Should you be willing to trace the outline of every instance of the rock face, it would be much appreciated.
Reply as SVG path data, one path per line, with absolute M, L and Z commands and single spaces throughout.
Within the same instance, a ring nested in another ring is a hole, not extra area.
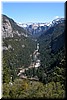
M 8 68 L 9 66 L 10 63 L 10 67 L 11 66 L 14 66 L 14 68 L 17 67 L 22 67 L 20 66 L 28 67 L 30 63 L 30 55 L 34 50 L 36 46 L 35 44 L 36 44 L 34 40 L 32 40 L 29 36 L 28 38 L 28 34 L 22 27 L 18 26 L 16 22 L 14 22 L 14 20 L 10 18 L 5 15 L 2 15 L 2 30 L 1 35 L 2 33 L 2 38 L 3 42 L 2 40 L 2 45 L 3 57 L 7 60 L 6 64 L 7 63 Z M 8 63 L 7 62 L 9 62 L 9 64 Z
M 2 28 L 2 37 L 4 38 L 9 37 L 13 37 L 13 35 L 12 30 L 13 32 L 11 25 L 11 24 L 7 18 L 5 17 L 3 21 Z
M 9 37 L 13 37 L 17 35 L 17 36 L 21 36 L 21 35 L 25 37 L 29 36 L 28 35 L 27 33 L 22 27 L 18 26 L 16 22 L 14 22 L 14 20 L 10 18 L 5 15 L 2 15 L 2 37 L 5 38 Z

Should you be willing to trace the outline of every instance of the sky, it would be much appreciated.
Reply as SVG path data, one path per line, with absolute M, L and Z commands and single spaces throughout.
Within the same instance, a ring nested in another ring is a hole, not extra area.
M 48 22 L 54 19 L 54 18 L 59 16 L 60 17 L 64 17 L 65 9 L 64 11 L 65 7 L 65 3 L 63 2 L 46 2 L 48 3 L 44 2 L 36 2 L 38 3 L 34 2 L 33 3 L 31 2 L 24 2 L 26 3 L 22 2 L 2 2 L 2 14 L 4 14 L 13 19 L 17 22 L 21 23 L 34 22 Z
M 16 3 L 18 2 L 13 2 L 13 3 L 8 1 L 7 3 L 6 0 L 4 2 L 1 0 L 0 1 L 2 4 L 2 9 L 0 5 L 0 7 L 2 10 L 0 13 L 4 14 L 13 19 L 15 19 L 13 20 L 19 23 L 20 21 L 20 23 L 35 22 L 44 22 L 42 23 L 51 21 L 55 18 L 58 18 L 58 15 L 60 17 L 64 17 L 65 15 L 65 6 L 64 2 L 60 2 L 62 1 L 55 3 L 56 2 L 52 3 L 53 2 L 45 3 L 46 2 L 40 3 L 42 2 L 38 3 L 40 2 L 36 3 L 37 2 L 33 3 L 29 3 L 31 2 L 25 3 L 23 2 L 19 3 L 21 2 Z M 0 49 L 0 67 L 1 65 L 2 66 L 1 62 L 2 60 L 1 61 L 2 53 L 1 55 L 2 51 L 1 53 L 2 50 Z M 1 90 L 2 92 L 2 88 L 1 84 L 0 84 L 0 98 L 2 97 L 2 93 Z M 1 33 L 0 35 L 0 47 L 1 48 L 2 41 L 1 37 Z M 1 66 L 0 68 L 0 83 L 1 83 L 2 83 L 1 80 L 1 69 L 2 71 Z M 0 17 L 0 23 L 1 21 L 1 15 Z M 1 27 L 0 28 L 0 33 L 1 31 Z M 0 25 L 1 26 L 1 22 Z

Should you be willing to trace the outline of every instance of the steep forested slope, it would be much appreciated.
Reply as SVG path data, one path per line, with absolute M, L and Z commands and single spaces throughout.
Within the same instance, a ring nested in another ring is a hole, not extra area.
M 28 34 L 24 29 L 20 27 L 11 19 L 4 15 L 3 17 L 2 24 L 2 45 L 3 55 L 2 59 L 3 75 L 3 98 L 9 98 L 13 99 L 20 98 L 44 98 L 48 99 L 53 98 L 53 99 L 58 98 L 63 99 L 61 98 L 65 98 L 66 94 L 65 93 L 66 77 L 65 73 L 66 69 L 66 56 L 65 39 L 65 25 L 64 21 L 61 23 L 56 24 L 51 27 L 46 31 L 43 32 L 37 40 L 37 43 L 39 43 L 39 47 L 40 45 L 38 52 L 40 53 L 39 56 L 40 62 L 40 66 L 37 68 L 33 68 L 25 71 L 24 75 L 28 75 L 26 76 L 30 77 L 34 76 L 39 78 L 37 79 L 40 81 L 29 80 L 28 78 L 26 79 L 19 79 L 21 78 L 17 77 L 18 69 L 22 69 L 28 67 L 32 61 L 31 60 L 31 54 L 33 54 L 36 49 L 36 43 L 34 39 L 30 38 Z
M 41 66 L 40 70 L 42 70 L 43 71 L 42 76 L 45 77 L 44 74 L 45 72 L 46 76 L 46 80 L 44 77 L 43 80 L 45 83 L 52 81 L 54 76 L 52 78 L 52 73 L 55 72 L 56 67 L 59 66 L 59 65 L 62 60 L 63 58 L 64 60 L 66 50 L 65 52 L 65 30 L 64 32 L 65 28 L 65 23 L 63 22 L 64 23 L 60 23 L 53 27 L 52 27 L 40 36 L 38 40 L 40 44 L 40 49 L 39 53 L 40 51 L 41 62 Z M 65 65 L 61 68 L 65 71 L 64 67 Z M 63 74 L 62 77 L 64 77 Z M 55 76 L 56 78 L 58 77 L 56 76 Z M 55 79 L 54 81 L 56 81 Z
M 22 68 L 27 67 L 30 65 L 31 60 L 30 56 L 33 52 L 36 47 L 36 45 L 35 41 L 28 37 L 28 35 L 25 30 L 17 25 L 15 21 L 14 23 L 14 20 L 11 19 L 4 15 L 3 14 L 2 25 L 2 32 L 3 42 L 2 40 L 3 44 L 2 42 L 3 54 L 3 59 L 5 63 L 7 68 L 8 68 L 10 77 L 12 75 L 13 77 L 17 77 L 16 75 L 14 76 L 14 74 L 17 74 L 18 68 Z M 3 70 L 5 70 L 4 67 Z M 8 72 L 6 71 L 5 71 L 6 73 Z M 5 75 L 4 76 L 5 78 Z

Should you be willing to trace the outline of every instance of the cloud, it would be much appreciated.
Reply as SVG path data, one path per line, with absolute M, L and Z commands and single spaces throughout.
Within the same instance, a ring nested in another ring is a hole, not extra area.
M 55 16 L 54 19 L 61 18 L 59 16 Z

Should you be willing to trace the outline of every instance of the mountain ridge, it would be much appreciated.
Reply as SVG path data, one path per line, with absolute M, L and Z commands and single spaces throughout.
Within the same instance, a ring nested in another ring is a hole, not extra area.
M 5 15 L 2 15 L 2 35 L 4 38 L 7 37 L 12 37 L 16 35 L 21 36 L 22 35 L 27 37 L 27 35 L 28 35 L 24 29 L 17 25 L 17 24 L 14 20 L 10 18 Z
M 63 18 L 59 18 L 55 19 L 50 22 L 37 23 L 33 23 L 27 24 L 28 23 L 22 24 L 17 24 L 27 30 L 29 32 L 30 32 L 31 35 L 36 38 L 40 36 L 43 32 L 48 30 L 49 28 L 53 27 L 58 24 L 61 23 L 63 23 L 65 19 Z
M 20 97 L 25 98 L 29 97 L 32 98 L 34 97 L 37 98 L 42 96 L 43 99 L 43 97 L 50 98 L 65 98 L 65 88 L 66 80 L 65 73 L 66 67 L 65 69 L 66 61 L 66 57 L 65 38 L 65 20 L 63 20 L 63 19 L 58 22 L 59 19 L 53 21 L 52 25 L 49 27 L 47 27 L 46 32 L 44 28 L 45 27 L 34 25 L 36 31 L 38 27 L 43 29 L 40 32 L 40 33 L 33 30 L 32 31 L 32 26 L 29 26 L 30 30 L 31 28 L 32 33 L 28 30 L 18 26 L 12 19 L 8 18 L 3 18 L 2 23 L 2 44 L 3 50 L 2 48 L 3 55 L 2 59 L 3 69 L 3 98 L 22 98 Z M 12 88 L 9 87 L 11 86 Z M 25 34 L 22 34 L 23 33 Z

